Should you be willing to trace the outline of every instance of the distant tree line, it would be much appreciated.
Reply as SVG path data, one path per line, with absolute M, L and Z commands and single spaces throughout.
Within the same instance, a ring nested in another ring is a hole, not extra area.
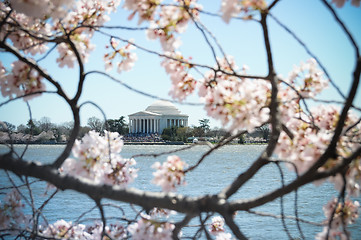
M 9 141 L 8 133 L 16 134 L 11 138 L 16 142 L 30 141 L 41 142 L 66 142 L 69 137 L 74 124 L 72 121 L 59 124 L 52 123 L 49 117 L 42 117 L 40 120 L 32 119 L 27 122 L 27 124 L 21 124 L 17 127 L 11 123 L 7 122 L 0 122 L 0 132 L 3 132 L 0 136 L 0 142 Z M 163 130 L 161 137 L 164 141 L 177 141 L 188 142 L 190 138 L 194 137 L 201 138 L 207 138 L 216 141 L 228 134 L 225 130 L 217 128 L 211 129 L 209 119 L 200 119 L 198 126 L 182 127 L 178 127 L 172 126 Z M 95 117 L 88 118 L 86 126 L 81 126 L 78 136 L 80 138 L 93 129 L 98 132 L 102 132 L 106 130 L 113 132 L 117 132 L 122 135 L 127 135 L 129 131 L 129 128 L 123 115 L 117 119 L 108 119 L 105 121 Z M 247 138 L 252 137 L 258 137 L 268 141 L 268 136 L 270 132 L 268 125 L 261 126 L 263 127 L 258 128 L 252 133 L 244 133 L 239 139 L 239 143 L 244 144 Z M 29 136 L 38 136 L 34 138 L 30 138 Z
M 43 117 L 39 120 L 34 119 L 28 120 L 27 124 L 20 124 L 18 127 L 13 124 L 5 121 L 0 121 L 0 142 L 10 141 L 9 134 L 13 137 L 10 138 L 16 142 L 34 141 L 37 142 L 66 142 L 69 137 L 74 125 L 72 121 L 59 124 L 52 123 L 49 117 Z M 95 117 L 92 117 L 87 120 L 87 126 L 81 126 L 78 136 L 80 138 L 84 136 L 88 131 L 93 130 L 100 132 L 106 130 L 114 132 L 118 132 L 122 135 L 127 134 L 129 129 L 125 121 L 125 117 L 123 115 L 118 119 L 107 119 L 105 122 Z

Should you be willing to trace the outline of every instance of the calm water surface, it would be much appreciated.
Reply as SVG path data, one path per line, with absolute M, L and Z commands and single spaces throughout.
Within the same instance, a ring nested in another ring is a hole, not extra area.
M 185 195 L 194 196 L 205 194 L 216 194 L 229 184 L 257 158 L 265 146 L 259 145 L 230 145 L 222 148 L 209 155 L 200 166 L 186 176 L 187 185 L 179 188 L 178 192 Z M 80 219 L 84 222 L 91 222 L 100 217 L 98 210 L 90 211 L 95 206 L 94 202 L 86 196 L 72 191 L 68 190 L 57 194 L 44 210 L 44 215 L 50 224 L 59 219 L 75 222 L 86 210 L 90 212 Z M 311 185 L 303 187 L 298 191 L 298 199 L 299 217 L 308 221 L 319 222 L 324 220 L 322 205 L 328 201 L 330 195 L 337 196 L 331 184 L 325 183 L 318 187 Z M 237 213 L 236 220 L 244 234 L 251 239 L 287 239 L 287 234 L 283 231 L 281 220 L 268 217 L 262 217 L 246 213 Z M 281 186 L 281 180 L 278 168 L 271 164 L 263 169 L 234 195 L 231 199 L 245 199 L 259 196 Z M 157 161 L 164 162 L 167 156 L 161 156 L 157 158 L 149 157 L 136 157 L 137 168 L 139 168 L 138 177 L 131 186 L 144 190 L 159 191 L 160 188 L 151 184 L 152 172 L 151 165 Z M 25 154 L 25 159 L 47 163 L 51 162 L 60 154 L 64 147 L 60 145 L 31 145 Z M 173 150 L 185 146 L 125 145 L 121 154 L 125 158 L 141 153 L 147 154 Z M 190 165 L 195 164 L 198 160 L 209 148 L 205 146 L 198 146 L 176 154 Z M 48 195 L 44 195 L 46 186 L 44 183 L 35 183 L 32 187 L 35 203 L 39 208 Z M 280 200 L 278 199 L 254 210 L 280 215 Z M 301 223 L 302 230 L 307 239 L 313 239 L 316 233 L 322 231 L 322 227 Z M 286 215 L 294 215 L 295 196 L 293 192 L 284 198 L 284 207 Z M 111 207 L 105 209 L 107 218 L 114 218 L 124 216 L 121 210 Z M 361 239 L 361 222 L 360 220 L 350 228 L 354 239 Z M 293 237 L 296 238 L 300 236 L 294 221 L 287 218 L 286 222 Z M 134 217 L 135 211 L 126 204 L 119 204 L 126 212 L 126 217 Z M 9 186 L 10 184 L 6 177 L 4 171 L 0 171 L 0 187 Z M 294 178 L 294 173 L 284 169 L 286 183 Z M 195 228 L 189 227 L 184 229 L 183 236 L 190 236 Z M 17 146 L 17 150 L 20 154 L 25 146 Z M 0 154 L 6 151 L 5 146 L 0 146 Z M 194 219 L 190 224 L 199 224 Z M 107 203 L 115 203 L 110 201 L 103 201 Z M 180 216 L 174 218 L 178 220 Z

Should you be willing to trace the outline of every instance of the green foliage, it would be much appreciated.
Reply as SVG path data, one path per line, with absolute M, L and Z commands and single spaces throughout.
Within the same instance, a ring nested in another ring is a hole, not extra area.
M 107 126 L 109 131 L 113 132 L 117 132 L 122 135 L 123 135 L 127 134 L 129 130 L 128 126 L 125 122 L 125 118 L 126 117 L 122 116 L 118 119 L 108 119 L 106 122 Z

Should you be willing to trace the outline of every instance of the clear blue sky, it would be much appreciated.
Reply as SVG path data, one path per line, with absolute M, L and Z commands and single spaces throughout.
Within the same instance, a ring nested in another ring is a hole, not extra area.
M 271 12 L 282 22 L 295 32 L 319 58 L 326 67 L 331 77 L 344 93 L 348 92 L 354 61 L 354 53 L 348 40 L 329 12 L 325 9 L 320 1 L 312 0 L 284 0 L 279 2 Z M 217 38 L 224 48 L 227 54 L 234 56 L 239 67 L 245 64 L 250 67 L 249 74 L 263 75 L 267 74 L 266 58 L 260 24 L 251 21 L 245 22 L 232 19 L 229 25 L 217 18 L 201 14 L 201 20 Z M 99 75 L 94 75 L 87 78 L 81 102 L 92 101 L 101 107 L 109 118 L 118 118 L 144 109 L 155 100 L 151 98 L 135 93 L 112 81 Z M 138 60 L 133 70 L 118 75 L 115 70 L 110 73 L 135 89 L 163 98 L 169 99 L 170 79 L 160 65 L 161 60 L 156 56 L 137 49 Z M 277 73 L 286 77 L 294 65 L 310 58 L 303 48 L 286 32 L 270 18 L 269 22 L 270 28 L 271 42 Z M 37 120 L 44 116 L 49 117 L 52 122 L 60 123 L 72 120 L 71 113 L 67 105 L 57 95 L 45 94 L 30 101 L 33 118 Z M 179 50 L 187 57 L 191 55 L 195 62 L 214 66 L 214 61 L 210 50 L 199 31 L 191 24 L 181 38 L 183 43 Z M 57 56 L 56 51 L 40 64 L 61 83 L 69 95 L 73 95 L 77 85 L 78 69 L 58 68 L 54 60 Z M 361 47 L 361 8 L 352 7 L 348 1 L 343 9 L 335 9 Z M 17 125 L 26 123 L 29 118 L 29 114 L 26 105 L 21 99 L 0 108 L 0 120 L 7 121 Z M 94 38 L 92 42 L 97 45 L 86 66 L 86 71 L 104 69 L 103 57 L 104 45 L 109 42 L 107 38 L 99 36 Z M 145 33 L 140 31 L 114 30 L 110 33 L 129 39 L 134 38 L 136 43 L 152 50 L 161 51 L 159 42 L 146 40 Z M 190 125 L 198 125 L 198 119 L 208 118 L 202 106 L 192 106 L 181 104 L 176 104 L 179 109 L 190 116 L 189 121 Z M 130 13 L 120 10 L 113 16 L 112 21 L 107 25 L 129 25 L 136 26 L 137 16 L 131 23 L 126 19 Z M 87 105 L 81 109 L 81 121 L 84 126 L 88 118 L 94 116 L 102 118 L 100 113 L 93 105 Z M 207 11 L 218 13 L 220 6 L 220 1 L 199 1 Z M 337 93 L 331 89 L 321 97 L 334 100 L 339 99 Z M 1 61 L 7 67 L 13 59 L 9 54 L 0 54 Z M 186 102 L 198 103 L 198 96 L 194 94 Z M 361 95 L 360 90 L 354 105 L 361 106 Z M 220 123 L 211 119 L 211 127 L 221 127 Z M 0 96 L 0 102 L 7 100 Z M 202 76 L 193 73 L 198 79 Z M 49 84 L 48 90 L 52 89 Z

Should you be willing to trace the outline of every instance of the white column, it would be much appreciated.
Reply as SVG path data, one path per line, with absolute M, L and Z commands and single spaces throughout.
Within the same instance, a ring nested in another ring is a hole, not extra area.
M 144 119 L 141 120 L 142 126 L 142 130 L 141 128 L 142 131 L 140 132 L 144 133 L 145 127 L 144 128 L 145 124 L 145 123 Z
M 137 119 L 134 119 L 134 131 L 136 134 L 137 130 Z
M 132 130 L 131 125 L 131 120 L 129 118 L 129 133 L 131 133 L 131 128 Z
M 159 133 L 159 129 L 160 119 L 158 119 L 157 122 L 157 128 L 156 126 L 157 130 L 157 133 Z
M 135 133 L 135 129 L 136 125 L 134 124 L 136 124 L 136 120 L 135 119 L 131 120 L 133 121 L 133 128 L 132 126 L 133 130 L 132 128 L 133 133 Z
M 129 133 L 133 133 L 133 128 L 132 119 L 129 119 Z
M 135 126 L 136 124 L 136 133 L 140 132 L 139 131 L 139 125 L 138 127 L 139 123 L 138 119 L 135 119 L 136 123 Z
M 129 129 L 131 132 L 132 134 L 134 131 L 134 120 L 133 119 L 129 121 L 131 123 L 131 127 L 129 127 Z
M 158 119 L 155 119 L 155 131 L 157 134 L 158 130 Z
M 149 127 L 150 123 L 149 125 L 150 122 L 148 118 L 147 119 L 147 133 L 149 133 Z
M 144 133 L 146 133 L 146 124 L 147 122 L 145 118 L 143 120 L 144 125 L 143 132 Z

